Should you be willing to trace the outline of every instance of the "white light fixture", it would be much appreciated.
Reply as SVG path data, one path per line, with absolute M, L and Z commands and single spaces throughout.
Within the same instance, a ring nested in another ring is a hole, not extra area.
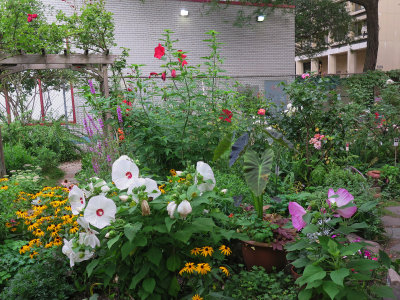
M 181 16 L 186 17 L 188 16 L 188 10 L 184 9 L 181 9 L 180 14 Z
M 265 16 L 263 15 L 258 15 L 257 18 L 258 23 L 259 22 L 263 22 L 265 18 Z

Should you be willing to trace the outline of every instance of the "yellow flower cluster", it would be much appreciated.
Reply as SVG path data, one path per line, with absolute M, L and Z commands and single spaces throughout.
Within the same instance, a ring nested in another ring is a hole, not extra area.
M 212 247 L 208 246 L 205 246 L 201 248 L 197 247 L 192 249 L 191 251 L 191 255 L 195 255 L 195 256 L 199 255 L 203 255 L 204 257 L 211 256 L 212 256 L 214 250 Z M 222 245 L 218 248 L 223 255 L 228 256 L 232 253 L 231 249 L 228 246 Z
M 207 263 L 199 263 L 196 265 L 192 262 L 188 262 L 190 263 L 186 263 L 184 268 L 183 268 L 179 271 L 179 275 L 181 275 L 184 273 L 192 274 L 195 272 L 197 272 L 199 274 L 204 275 L 211 271 L 211 266 Z
M 17 217 L 22 220 L 27 230 L 32 234 L 33 238 L 28 244 L 21 247 L 19 252 L 22 254 L 29 252 L 32 259 L 39 253 L 34 250 L 40 247 L 49 248 L 63 245 L 63 237 L 69 234 L 73 234 L 79 231 L 79 226 L 76 220 L 78 216 L 71 215 L 71 208 L 68 203 L 68 189 L 61 187 L 45 187 L 39 192 L 35 194 L 20 193 L 17 201 L 35 201 L 30 210 L 23 211 L 19 210 L 16 213 Z

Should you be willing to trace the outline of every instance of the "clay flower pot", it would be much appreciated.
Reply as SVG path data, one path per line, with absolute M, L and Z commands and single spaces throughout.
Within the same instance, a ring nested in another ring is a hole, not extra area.
M 367 176 L 368 176 L 374 179 L 379 179 L 381 175 L 381 171 L 377 170 L 372 170 L 367 172 Z
M 250 271 L 253 266 L 260 266 L 264 268 L 267 272 L 271 272 L 273 267 L 279 270 L 283 269 L 287 263 L 286 256 L 286 251 L 282 250 L 274 250 L 268 243 L 264 243 L 252 241 L 242 241 L 242 252 L 245 263 L 248 270 Z

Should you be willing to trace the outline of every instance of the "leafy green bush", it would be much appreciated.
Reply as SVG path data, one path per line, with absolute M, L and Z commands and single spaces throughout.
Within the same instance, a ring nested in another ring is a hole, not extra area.
M 36 157 L 37 164 L 45 171 L 49 170 L 58 166 L 58 164 L 60 157 L 53 151 L 49 149 L 44 147 L 39 147 L 41 148 L 34 148 L 32 151 L 33 155 L 37 156 Z
M 266 273 L 262 267 L 256 267 L 254 266 L 251 272 L 243 270 L 238 274 L 233 275 L 231 279 L 226 282 L 224 294 L 235 299 L 250 299 L 259 300 L 266 299 L 264 300 L 277 299 L 288 300 L 297 299 L 297 292 L 294 286 L 294 281 L 291 276 L 287 275 L 282 271 L 275 273 Z
M 12 279 L 8 280 L 7 285 L 0 295 L 1 299 L 25 300 L 54 299 L 60 300 L 65 299 L 69 299 L 75 290 L 73 284 L 70 283 L 69 269 L 63 257 L 58 257 L 54 251 L 53 253 L 49 253 L 45 259 L 36 262 L 32 265 L 26 266 L 20 269 Z
M 24 165 L 29 164 L 33 164 L 35 163 L 35 159 L 30 154 L 24 147 L 22 144 L 14 144 L 16 145 L 5 144 L 4 147 L 4 156 L 6 169 L 9 173 L 12 170 L 21 170 L 25 168 Z

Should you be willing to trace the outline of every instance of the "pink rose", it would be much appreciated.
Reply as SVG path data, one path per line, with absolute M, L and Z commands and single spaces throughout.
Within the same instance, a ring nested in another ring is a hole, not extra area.
M 265 115 L 266 111 L 265 109 L 260 108 L 257 113 L 259 115 Z

